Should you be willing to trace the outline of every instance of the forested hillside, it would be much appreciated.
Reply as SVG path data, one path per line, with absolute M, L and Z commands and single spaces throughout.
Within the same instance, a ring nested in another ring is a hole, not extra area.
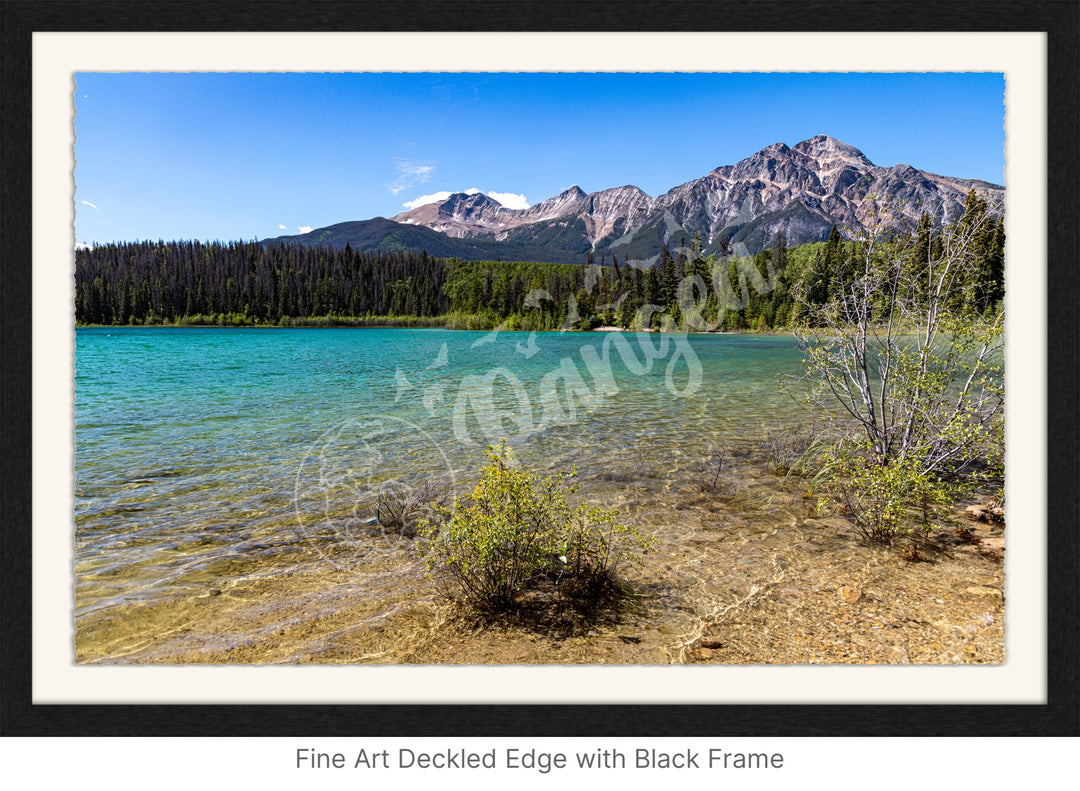
M 780 233 L 770 247 L 748 258 L 705 256 L 698 237 L 662 251 L 654 266 L 603 255 L 583 266 L 432 258 L 425 252 L 367 252 L 279 243 L 142 242 L 106 245 L 76 252 L 75 317 L 80 324 L 217 324 L 222 325 L 399 324 L 484 329 L 502 325 L 511 329 L 588 329 L 602 324 L 637 329 L 646 326 L 689 329 L 762 330 L 786 327 L 794 317 L 793 288 L 805 288 L 809 302 L 822 304 L 850 285 L 854 259 L 866 252 L 858 242 L 844 241 L 835 227 L 827 241 L 787 248 Z M 974 247 L 977 264 L 963 297 L 979 313 L 996 307 L 1004 294 L 1004 227 L 1002 219 L 990 219 Z M 913 260 L 932 263 L 940 254 L 941 236 L 926 214 L 915 228 L 905 231 Z M 986 215 L 986 203 L 971 192 L 961 224 Z

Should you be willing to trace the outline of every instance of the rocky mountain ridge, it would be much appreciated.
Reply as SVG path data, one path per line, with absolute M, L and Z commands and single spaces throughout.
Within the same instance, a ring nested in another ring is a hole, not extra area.
M 715 168 L 707 174 L 654 197 L 631 185 L 586 194 L 578 185 L 527 209 L 508 209 L 484 194 L 456 193 L 439 202 L 424 205 L 390 218 L 393 223 L 429 229 L 454 239 L 467 240 L 481 249 L 530 254 L 532 259 L 579 263 L 588 253 L 647 261 L 656 257 L 663 245 L 674 246 L 697 235 L 707 252 L 755 252 L 771 244 L 777 233 L 782 231 L 789 245 L 826 239 L 833 225 L 856 232 L 863 230 L 883 203 L 895 205 L 914 219 L 924 210 L 945 221 L 960 212 L 971 188 L 994 207 L 1003 205 L 1004 187 L 979 180 L 941 176 L 906 165 L 878 166 L 855 147 L 826 135 L 818 135 L 791 146 L 777 142 L 736 163 Z

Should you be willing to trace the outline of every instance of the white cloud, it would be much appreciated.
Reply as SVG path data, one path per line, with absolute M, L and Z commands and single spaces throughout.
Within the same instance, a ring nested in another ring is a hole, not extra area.
M 402 204 L 405 209 L 409 210 L 414 209 L 420 206 L 444 200 L 454 193 L 444 190 L 432 194 L 424 195 Z M 469 188 L 463 192 L 469 195 L 477 194 L 481 191 L 476 188 Z
M 282 224 L 279 224 L 278 227 L 278 229 L 284 230 L 288 227 Z
M 395 162 L 395 166 L 400 175 L 391 183 L 385 186 L 395 195 L 418 183 L 425 183 L 431 178 L 436 168 L 432 165 L 417 163 L 407 159 L 397 158 Z
M 98 206 L 90 202 L 85 200 L 81 200 L 80 203 L 89 207 L 96 211 L 100 211 Z
M 300 233 L 303 234 L 309 233 L 314 229 L 310 226 L 300 226 L 299 229 Z
M 528 209 L 530 205 L 526 198 L 523 194 L 505 193 L 490 191 L 486 194 L 497 201 L 505 207 L 509 209 Z
M 75 250 L 86 250 L 90 251 L 94 250 L 93 245 L 86 243 L 81 243 L 77 242 L 75 245 Z
M 402 204 L 405 209 L 410 210 L 414 209 L 420 206 L 444 200 L 449 197 L 452 193 L 448 191 L 440 191 L 435 193 L 424 195 Z

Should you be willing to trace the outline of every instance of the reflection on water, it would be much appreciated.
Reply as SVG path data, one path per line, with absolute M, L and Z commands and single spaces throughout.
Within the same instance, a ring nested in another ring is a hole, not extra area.
M 767 425 L 803 418 L 799 405 L 779 387 L 779 377 L 799 374 L 800 356 L 791 338 L 767 336 L 694 336 L 677 342 L 659 335 L 608 337 L 599 333 L 484 333 L 392 329 L 340 330 L 81 328 L 77 330 L 75 539 L 76 621 L 117 606 L 160 601 L 263 576 L 303 575 L 346 562 L 353 576 L 347 590 L 353 601 L 392 600 L 391 587 L 417 585 L 423 573 L 408 546 L 373 520 L 374 496 L 391 479 L 409 485 L 430 475 L 461 490 L 474 483 L 485 443 L 506 435 L 525 462 L 542 470 L 577 468 L 582 498 L 622 509 L 624 517 L 658 536 L 688 587 L 706 578 L 693 570 L 696 543 L 718 528 L 713 498 L 701 496 L 711 450 L 726 450 L 722 484 L 752 505 L 729 508 L 722 525 L 728 550 L 795 524 L 789 502 L 754 454 Z M 723 584 L 741 586 L 737 573 Z

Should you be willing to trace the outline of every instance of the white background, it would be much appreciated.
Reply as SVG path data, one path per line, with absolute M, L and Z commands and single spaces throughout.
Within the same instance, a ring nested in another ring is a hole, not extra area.
M 420 788 L 429 789 L 549 789 L 608 788 L 749 789 L 756 791 L 790 791 L 794 788 L 910 791 L 914 788 L 995 790 L 1025 788 L 1035 779 L 1064 782 L 1074 774 L 1069 753 L 1075 750 L 1075 739 L 857 739 L 734 738 L 590 739 L 424 739 L 306 738 L 87 739 L 2 740 L 3 777 L 30 782 L 9 784 L 11 789 L 50 788 L 53 780 L 84 791 L 111 791 L 127 787 L 145 787 L 160 791 L 190 791 L 194 788 L 279 790 Z M 627 754 L 631 766 L 635 747 L 670 751 L 699 750 L 707 760 L 710 747 L 729 752 L 782 753 L 784 766 L 775 770 L 706 769 L 677 770 L 580 770 L 575 767 L 543 774 L 528 770 L 351 769 L 358 750 L 389 750 L 392 767 L 401 746 L 417 751 L 467 748 L 479 752 L 510 747 L 566 753 L 573 763 L 573 753 L 615 748 Z M 296 750 L 303 747 L 346 755 L 347 769 L 296 769 Z

